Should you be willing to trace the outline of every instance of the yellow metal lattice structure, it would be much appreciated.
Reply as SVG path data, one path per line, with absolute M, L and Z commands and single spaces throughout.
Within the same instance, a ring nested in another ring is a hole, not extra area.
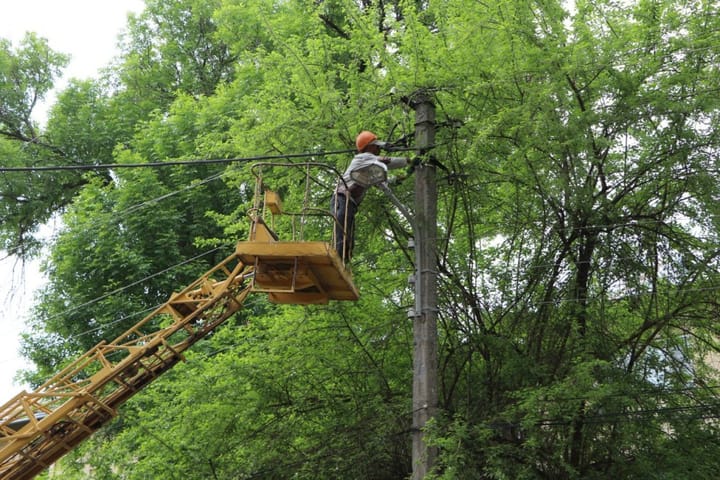
M 76 360 L 32 393 L 22 392 L 0 408 L 0 479 L 9 480 L 30 479 L 45 469 L 115 416 L 117 407 L 183 358 L 183 352 L 240 309 L 250 290 L 250 278 L 253 269 L 232 255 L 180 292 L 114 341 L 101 343 Z

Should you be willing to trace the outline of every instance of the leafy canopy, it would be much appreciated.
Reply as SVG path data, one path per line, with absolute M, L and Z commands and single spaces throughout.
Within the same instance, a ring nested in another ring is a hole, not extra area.
M 717 374 L 708 360 L 717 352 L 716 299 L 718 272 L 717 184 L 719 16 L 714 2 L 659 0 L 622 4 L 606 1 L 473 3 L 464 1 L 402 2 L 184 0 L 173 3 L 148 1 L 144 13 L 131 18 L 122 58 L 105 81 L 72 84 L 51 113 L 45 134 L 59 150 L 88 162 L 107 155 L 126 163 L 332 151 L 351 148 L 356 132 L 366 128 L 392 139 L 413 134 L 415 118 L 409 103 L 419 90 L 433 97 L 438 119 L 434 154 L 440 179 L 438 235 L 440 382 L 441 413 L 429 429 L 440 450 L 435 479 L 713 478 L 717 464 Z M 117 421 L 86 444 L 64 468 L 65 478 L 87 478 L 83 463 L 91 464 L 93 478 L 148 478 L 403 478 L 410 474 L 412 325 L 404 312 L 413 302 L 407 281 L 414 256 L 406 247 L 411 227 L 376 190 L 361 205 L 353 270 L 362 295 L 360 303 L 301 308 L 273 306 L 254 295 L 234 322 L 197 347 L 191 359 L 130 401 Z M 254 179 L 248 164 L 99 172 L 81 176 L 73 194 L 56 203 L 30 202 L 47 213 L 65 206 L 64 228 L 53 241 L 46 268 L 50 282 L 40 297 L 24 347 L 37 366 L 38 382 L 74 354 L 130 325 L 136 316 L 209 266 L 246 233 Z M 326 209 L 334 181 L 333 175 L 317 175 L 306 195 L 304 176 L 268 166 L 265 176 L 292 206 L 306 200 Z M 28 195 L 21 181 L 5 173 L 2 194 Z M 308 158 L 342 170 L 350 158 L 316 154 Z M 413 205 L 411 180 L 392 187 L 403 204 Z M 5 138 L 2 155 L 24 152 L 25 143 Z M 92 126 L 87 134 L 72 127 L 77 121 Z

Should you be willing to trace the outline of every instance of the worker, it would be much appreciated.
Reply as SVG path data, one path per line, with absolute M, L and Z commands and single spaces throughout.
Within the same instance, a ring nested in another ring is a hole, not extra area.
M 379 141 L 377 136 L 369 131 L 362 131 L 356 138 L 357 153 L 344 173 L 341 181 L 339 181 L 331 200 L 331 212 L 335 220 L 334 229 L 335 249 L 346 264 L 351 259 L 354 242 L 354 226 L 357 209 L 369 187 L 376 183 L 376 179 L 368 181 L 364 181 L 358 178 L 357 174 L 362 171 L 368 171 L 366 167 L 375 166 L 382 167 L 374 170 L 383 174 L 381 181 L 385 178 L 387 170 L 405 167 L 409 163 L 409 158 L 380 156 L 381 149 L 387 149 L 390 145 L 385 142 Z

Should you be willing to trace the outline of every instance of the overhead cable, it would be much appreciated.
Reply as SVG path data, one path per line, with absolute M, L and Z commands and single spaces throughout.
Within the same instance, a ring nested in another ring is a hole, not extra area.
M 223 159 L 206 159 L 180 160 L 157 162 L 135 163 L 96 164 L 70 165 L 36 166 L 12 167 L 0 167 L 0 173 L 11 172 L 32 172 L 55 171 L 86 171 L 102 169 L 139 168 L 150 168 L 174 166 L 193 166 L 202 165 L 223 164 L 239 162 L 251 162 L 265 160 L 304 158 L 316 156 L 324 156 L 346 154 L 356 151 L 351 149 L 346 150 L 324 151 L 290 154 L 264 155 Z

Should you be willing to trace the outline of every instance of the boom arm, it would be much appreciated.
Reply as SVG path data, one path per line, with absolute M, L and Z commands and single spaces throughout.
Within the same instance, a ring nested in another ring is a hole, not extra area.
M 180 292 L 173 294 L 168 301 L 112 342 L 102 342 L 72 363 L 32 393 L 22 392 L 0 408 L 0 479 L 9 480 L 30 479 L 48 467 L 118 414 L 116 408 L 163 373 L 184 358 L 182 353 L 239 310 L 251 289 L 251 278 L 254 267 L 245 264 L 234 253 Z

